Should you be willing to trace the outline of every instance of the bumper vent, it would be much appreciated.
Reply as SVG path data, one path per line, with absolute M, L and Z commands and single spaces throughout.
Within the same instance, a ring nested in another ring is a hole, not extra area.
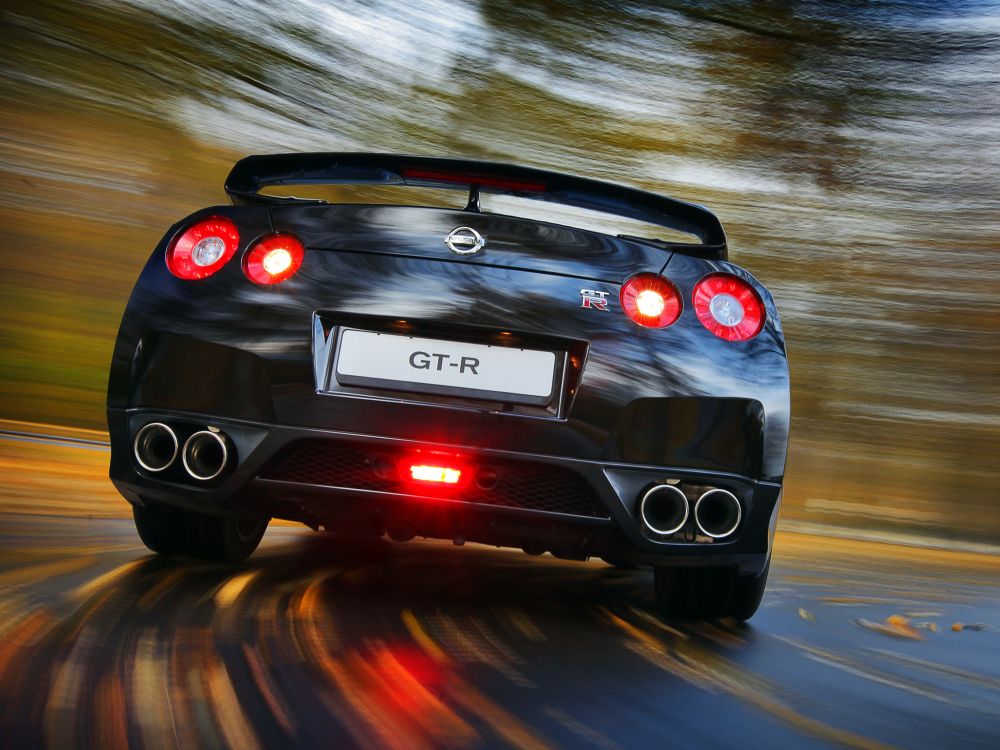
M 487 489 L 473 485 L 450 499 L 478 505 L 493 506 L 605 519 L 610 516 L 600 505 L 583 479 L 573 472 L 564 468 L 526 462 L 490 461 L 476 465 L 496 472 L 496 484 Z M 400 455 L 392 452 L 339 441 L 297 441 L 261 470 L 260 478 L 281 481 L 343 488 L 412 494 L 412 486 L 403 484 L 397 477 L 376 470 L 380 457 Z

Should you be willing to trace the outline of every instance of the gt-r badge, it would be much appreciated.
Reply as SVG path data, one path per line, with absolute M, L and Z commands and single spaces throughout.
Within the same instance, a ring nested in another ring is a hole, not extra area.
M 608 300 L 607 298 L 608 292 L 586 289 L 580 289 L 581 301 L 581 307 L 595 310 L 608 311 Z
M 461 255 L 471 255 L 480 251 L 485 245 L 485 240 L 481 234 L 474 229 L 469 227 L 458 227 L 450 232 L 446 237 L 445 242 L 448 247 L 453 253 Z

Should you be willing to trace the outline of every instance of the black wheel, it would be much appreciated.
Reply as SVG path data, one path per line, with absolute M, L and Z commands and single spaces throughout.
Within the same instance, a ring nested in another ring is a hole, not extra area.
M 737 576 L 734 586 L 730 606 L 731 612 L 730 616 L 742 621 L 748 620 L 756 613 L 762 600 L 768 578 L 770 561 L 769 559 L 764 570 L 758 576 Z
M 634 570 L 638 569 L 638 565 L 627 561 L 614 555 L 606 555 L 601 557 L 602 560 L 608 564 L 619 569 L 626 570 Z
M 185 511 L 158 504 L 150 504 L 143 507 L 132 505 L 134 523 L 140 538 L 147 548 L 162 555 L 184 554 L 187 550 L 188 534 Z
M 735 570 L 724 568 L 683 568 L 660 566 L 654 567 L 654 580 L 657 609 L 666 617 L 689 620 L 722 618 L 729 617 L 742 621 L 750 619 L 759 607 L 766 585 L 769 569 L 769 561 L 763 572 L 756 576 L 737 576 Z
M 267 527 L 269 518 L 245 519 L 217 517 L 158 504 L 142 507 L 133 505 L 133 518 L 140 538 L 149 549 L 163 555 L 187 554 L 197 558 L 219 561 L 239 562 L 247 558 L 257 547 Z

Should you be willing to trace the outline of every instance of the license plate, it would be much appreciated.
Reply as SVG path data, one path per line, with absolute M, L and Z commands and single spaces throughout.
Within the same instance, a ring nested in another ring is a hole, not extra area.
M 440 340 L 347 329 L 340 333 L 335 370 L 337 381 L 342 384 L 459 396 L 528 404 L 547 404 L 553 396 L 556 356 L 554 352 Z

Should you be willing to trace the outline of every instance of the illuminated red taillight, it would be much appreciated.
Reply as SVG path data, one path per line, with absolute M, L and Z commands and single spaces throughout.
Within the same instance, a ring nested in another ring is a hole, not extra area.
M 621 288 L 620 301 L 622 308 L 631 320 L 643 327 L 666 327 L 675 322 L 681 313 L 682 305 L 681 298 L 675 286 L 664 277 L 654 274 L 640 274 L 629 278 Z
M 411 478 L 416 481 L 447 484 L 458 484 L 461 478 L 462 473 L 461 469 L 436 465 L 420 464 L 412 464 L 409 468 Z
M 695 286 L 693 294 L 693 305 L 698 318 L 705 328 L 717 336 L 728 341 L 742 341 L 754 337 L 762 329 L 765 318 L 765 310 L 762 300 L 749 283 L 736 276 L 721 273 L 707 276 Z
M 258 241 L 246 254 L 243 265 L 246 276 L 256 283 L 264 285 L 276 284 L 293 276 L 301 266 L 304 256 L 304 247 L 296 237 L 290 234 L 272 234 Z
M 235 225 L 231 220 L 221 217 L 213 217 L 198 222 L 182 232 L 171 243 L 166 252 L 166 262 L 170 272 L 181 279 L 190 280 L 203 279 L 219 271 L 235 254 L 239 245 L 239 233 Z

